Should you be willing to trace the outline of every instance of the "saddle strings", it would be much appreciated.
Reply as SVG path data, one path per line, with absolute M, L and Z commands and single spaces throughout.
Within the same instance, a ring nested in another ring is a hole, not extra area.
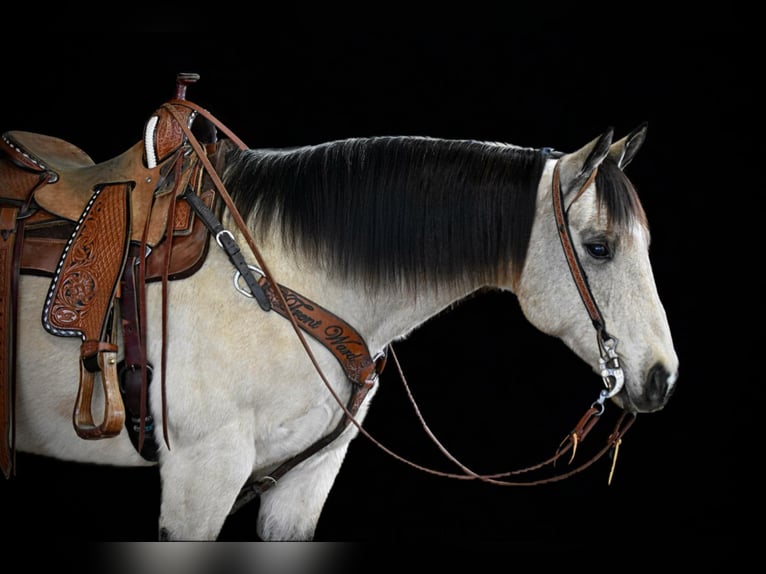
M 286 313 L 294 330 L 319 376 L 341 409 L 358 431 L 383 451 L 404 464 L 433 475 L 462 480 L 476 480 L 502 486 L 528 486 L 559 481 L 567 478 L 589 467 L 611 449 L 619 445 L 622 437 L 632 424 L 635 416 L 627 418 L 628 413 L 623 411 L 605 445 L 588 460 L 566 472 L 540 479 L 527 481 L 517 481 L 499 480 L 499 478 L 526 473 L 554 464 L 567 450 L 575 449 L 599 419 L 602 411 L 592 405 L 581 418 L 579 423 L 565 438 L 554 455 L 539 463 L 526 467 L 501 473 L 479 474 L 462 463 L 444 447 L 427 425 L 406 382 L 401 366 L 396 355 L 392 352 L 399 376 L 403 382 L 409 399 L 419 420 L 428 436 L 445 456 L 462 470 L 462 474 L 441 471 L 418 464 L 396 453 L 369 434 L 345 405 L 327 379 L 292 313 Z M 289 308 L 283 294 L 247 228 L 246 224 L 203 148 L 174 106 L 190 107 L 211 122 L 225 134 L 242 150 L 248 149 L 247 145 L 226 126 L 206 109 L 188 100 L 173 99 L 163 105 L 178 123 L 211 179 L 258 263 L 265 277 L 274 287 L 274 291 L 284 307 Z

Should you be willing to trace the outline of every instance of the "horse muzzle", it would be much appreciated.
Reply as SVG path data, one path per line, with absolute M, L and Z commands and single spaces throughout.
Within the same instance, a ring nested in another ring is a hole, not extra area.
M 624 390 L 614 398 L 622 408 L 628 411 L 636 413 L 649 413 L 658 411 L 664 408 L 675 390 L 677 377 L 677 372 L 670 373 L 665 366 L 658 362 L 650 368 L 642 385 L 636 387 L 626 384 Z

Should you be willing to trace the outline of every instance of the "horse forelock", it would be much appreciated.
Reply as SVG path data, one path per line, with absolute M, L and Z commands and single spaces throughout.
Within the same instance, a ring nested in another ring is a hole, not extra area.
M 435 287 L 445 283 L 457 286 L 505 284 L 522 270 L 535 214 L 537 189 L 545 158 L 539 150 L 489 142 L 406 136 L 348 139 L 286 150 L 250 150 L 233 152 L 227 161 L 223 179 L 242 216 L 250 222 L 256 235 L 261 238 L 277 230 L 288 247 L 322 263 L 327 269 L 345 279 L 361 280 L 367 287 L 414 287 L 422 283 Z
M 597 206 L 604 213 L 608 227 L 618 232 L 624 232 L 628 236 L 639 226 L 644 229 L 648 237 L 648 221 L 644 210 L 635 187 L 625 174 L 611 158 L 605 158 L 598 170 L 595 178 Z

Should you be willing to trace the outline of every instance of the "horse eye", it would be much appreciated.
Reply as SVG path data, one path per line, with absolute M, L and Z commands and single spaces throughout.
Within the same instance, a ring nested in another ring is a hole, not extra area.
M 607 243 L 586 243 L 585 248 L 590 256 L 596 259 L 607 259 L 611 258 L 611 251 Z

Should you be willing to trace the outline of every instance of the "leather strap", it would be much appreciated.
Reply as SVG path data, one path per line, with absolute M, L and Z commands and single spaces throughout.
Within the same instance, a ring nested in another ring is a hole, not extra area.
M 19 271 L 26 224 L 35 211 L 30 206 L 34 193 L 48 181 L 49 173 L 39 173 L 36 168 L 20 170 L 15 162 L 3 156 L 16 159 L 14 152 L 4 137 L 0 139 L 0 177 L 3 183 L 3 194 L 9 194 L 0 208 L 0 468 L 7 479 L 15 470 L 15 405 L 17 340 L 16 333 Z
M 552 187 L 553 204 L 558 233 L 567 262 L 572 276 L 579 293 L 594 326 L 603 340 L 608 338 L 603 317 L 593 297 L 584 271 L 572 243 L 566 212 L 563 205 L 563 191 L 561 187 L 559 168 L 559 161 L 554 167 Z M 597 170 L 594 170 L 588 179 L 582 186 L 578 192 L 578 198 L 591 183 L 595 177 Z
M 129 255 L 122 278 L 119 298 L 124 350 L 124 359 L 118 370 L 121 392 L 126 409 L 128 435 L 139 454 L 148 461 L 157 461 L 158 445 L 154 436 L 154 420 L 148 409 L 148 389 L 152 379 L 152 367 L 146 360 L 146 351 L 140 317 L 138 295 L 140 291 L 138 272 L 142 250 L 140 243 L 132 243 L 129 250 Z
M 210 233 L 224 250 L 232 263 L 246 283 L 251 293 L 264 311 L 270 310 L 270 302 L 248 265 L 239 246 L 230 232 L 224 228 L 210 208 L 194 192 L 188 192 L 184 197 L 208 229 Z
M 14 466 L 14 415 L 15 393 L 15 299 L 17 275 L 17 260 L 15 256 L 17 240 L 16 218 L 19 211 L 19 207 L 3 206 L 0 210 L 0 468 L 7 479 L 10 475 Z
M 257 281 L 269 299 L 272 309 L 287 319 L 290 312 L 303 330 L 325 346 L 340 363 L 350 381 L 359 385 L 365 385 L 376 373 L 376 362 L 372 358 L 365 341 L 355 328 L 336 315 L 302 295 L 282 285 L 278 285 L 289 308 L 284 308 L 281 298 L 276 295 L 275 288 L 264 276 Z

